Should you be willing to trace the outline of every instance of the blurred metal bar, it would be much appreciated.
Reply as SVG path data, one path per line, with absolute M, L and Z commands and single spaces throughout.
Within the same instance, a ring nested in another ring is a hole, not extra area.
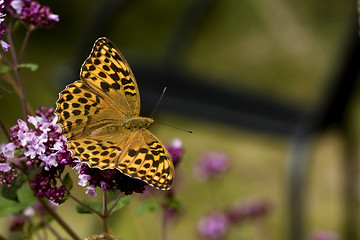
M 308 161 L 307 156 L 308 146 L 312 136 L 320 133 L 330 126 L 334 126 L 338 128 L 342 134 L 342 138 L 346 144 L 345 159 L 343 159 L 344 167 L 344 213 L 345 219 L 343 225 L 343 235 L 347 237 L 345 239 L 359 240 L 359 232 L 358 228 L 359 224 L 358 214 L 354 215 L 354 211 L 358 212 L 358 206 L 354 202 L 354 194 L 356 194 L 359 188 L 358 181 L 354 182 L 358 175 L 358 164 L 353 155 L 354 149 L 354 138 L 348 138 L 351 136 L 347 120 L 349 113 L 348 111 L 349 103 L 355 92 L 355 86 L 358 81 L 360 65 L 360 42 L 357 33 L 357 16 L 354 12 L 350 24 L 348 36 L 345 42 L 342 57 L 331 75 L 330 83 L 326 93 L 315 108 L 311 110 L 304 116 L 295 129 L 293 136 L 294 136 L 292 154 L 290 161 L 289 192 L 289 234 L 288 239 L 295 240 L 299 240 L 304 239 L 304 221 L 306 214 L 306 201 L 304 195 L 305 190 L 304 185 L 307 174 Z
M 160 106 L 161 110 L 166 110 L 175 113 L 185 114 L 202 119 L 216 121 L 242 127 L 254 131 L 261 131 L 273 134 L 290 135 L 299 119 L 302 115 L 302 110 L 292 105 L 279 100 L 278 101 L 237 89 L 224 88 L 216 84 L 204 84 L 203 76 L 186 75 L 176 69 L 167 69 L 167 71 L 160 69 L 151 68 L 137 64 L 133 67 L 140 89 L 142 101 L 142 115 L 146 116 L 150 114 L 165 85 L 168 89 Z M 208 82 L 221 82 L 221 80 L 217 80 Z

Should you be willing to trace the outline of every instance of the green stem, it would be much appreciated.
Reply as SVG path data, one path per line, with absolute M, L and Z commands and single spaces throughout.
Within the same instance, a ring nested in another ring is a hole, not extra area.
M 10 52 L 12 57 L 13 63 L 13 69 L 15 74 L 15 78 L 17 79 L 19 89 L 21 94 L 20 95 L 23 110 L 24 118 L 24 119 L 27 123 L 28 109 L 27 100 L 25 92 L 25 90 L 22 78 L 19 71 L 18 64 L 18 60 L 16 54 L 15 47 L 12 38 L 11 33 L 13 22 L 13 20 L 12 19 L 9 23 L 8 27 L 7 38 L 10 45 Z
M 82 202 L 68 192 L 68 196 L 78 203 L 79 204 L 93 212 L 98 215 L 102 218 L 103 217 L 102 213 L 101 213 L 97 211 L 91 207 Z
M 14 68 L 13 64 L 11 63 L 9 59 L 5 56 L 3 52 L 0 51 L 0 56 L 1 58 L 9 67 Z
M 112 212 L 115 207 L 121 198 L 122 195 L 121 192 L 120 192 L 117 197 L 114 203 L 111 207 L 107 213 L 108 214 L 104 217 L 108 217 Z
M 19 64 L 23 63 L 22 62 L 23 57 L 25 49 L 27 45 L 31 32 L 35 29 L 34 25 L 30 25 L 27 31 L 23 41 L 21 49 L 19 55 Z
M 45 227 L 49 229 L 49 231 L 57 238 L 55 239 L 61 240 L 63 239 L 60 235 L 48 222 L 41 213 L 37 212 L 37 216 L 39 217 L 41 222 Z
M 81 240 L 81 239 L 69 226 L 54 210 L 50 207 L 49 206 L 42 198 L 38 198 L 38 199 L 41 204 L 47 211 L 57 222 L 72 238 L 72 239 L 77 240 Z
M 66 192 L 69 197 L 71 198 L 79 204 L 93 212 L 101 217 L 103 217 L 101 213 L 89 206 L 82 202 L 74 196 L 72 195 L 68 189 L 65 189 Z M 65 186 L 65 185 L 60 175 L 57 176 L 62 185 Z
M 163 205 L 163 210 L 162 225 L 162 240 L 167 240 L 167 222 L 166 211 L 166 207 L 167 206 Z
M 104 233 L 108 233 L 109 232 L 108 225 L 107 216 L 108 218 L 107 205 L 107 196 L 106 191 L 103 191 L 103 212 L 102 216 L 103 222 L 103 231 Z
M 1 119 L 0 120 L 0 128 L 2 131 L 7 140 L 10 141 L 10 135 Z

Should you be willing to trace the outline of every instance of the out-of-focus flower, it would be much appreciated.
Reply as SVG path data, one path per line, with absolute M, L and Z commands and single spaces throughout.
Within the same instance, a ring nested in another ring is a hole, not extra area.
M 260 217 L 265 216 L 269 213 L 270 209 L 270 204 L 268 201 L 259 199 L 247 199 L 247 200 L 240 202 L 236 203 L 228 209 L 227 208 L 226 214 L 228 218 L 231 223 L 235 223 L 243 221 L 243 220 L 259 218 Z
M 48 27 L 46 28 L 52 27 L 59 21 L 59 17 L 57 14 L 53 14 L 48 6 L 42 5 L 36 1 L 30 0 L 5 0 L 5 11 L 9 14 L 16 18 L 28 23 L 35 27 Z
M 24 225 L 25 223 L 25 216 L 22 214 L 18 214 L 20 215 L 12 215 L 10 219 L 10 223 L 9 227 L 10 231 L 20 231 Z
M 208 239 L 220 239 L 224 237 L 228 231 L 229 223 L 228 219 L 226 215 L 220 212 L 217 212 L 210 214 L 201 218 L 198 223 L 197 230 L 201 237 Z
M 221 177 L 225 173 L 229 166 L 229 162 L 228 157 L 226 154 L 217 152 L 209 152 L 202 156 L 201 156 L 194 167 L 194 172 L 193 172 L 196 179 L 200 181 L 205 181 L 207 180 Z
M 179 139 L 175 139 L 170 142 L 170 143 L 165 145 L 165 146 L 169 153 L 172 159 L 175 168 L 177 166 L 181 159 L 184 153 L 184 149 L 182 145 L 182 141 Z
M 35 211 L 33 207 L 28 207 L 30 208 L 25 209 L 23 213 L 24 215 L 25 216 L 30 217 L 35 215 Z
M 24 5 L 23 5 L 21 10 L 20 19 L 33 25 L 37 27 L 52 27 L 57 23 L 55 22 L 59 22 L 59 17 L 57 14 L 53 14 L 48 6 L 42 5 L 44 6 L 40 5 L 37 1 L 24 1 Z
M 308 236 L 307 240 L 340 240 L 340 238 L 338 234 L 334 232 L 330 231 L 320 230 L 313 233 L 309 238 Z
M 0 37 L 1 39 L 6 30 L 6 28 L 4 24 L 5 16 L 6 16 L 5 9 L 5 4 L 4 0 L 0 0 Z M 11 46 L 5 42 L 6 41 L 0 40 L 0 44 L 2 47 L 4 51 L 8 51 L 8 48 Z

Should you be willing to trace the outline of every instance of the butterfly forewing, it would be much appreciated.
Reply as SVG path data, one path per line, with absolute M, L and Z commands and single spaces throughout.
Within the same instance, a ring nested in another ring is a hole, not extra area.
M 128 64 L 123 56 L 107 38 L 99 38 L 95 43 L 91 53 L 82 66 L 80 74 L 81 80 L 68 85 L 59 95 L 56 112 L 58 119 L 58 123 L 61 127 L 63 135 L 67 138 L 67 145 L 73 156 L 92 167 L 103 169 L 117 169 L 129 177 L 140 179 L 159 189 L 166 190 L 173 185 L 174 169 L 173 164 L 169 154 L 164 146 L 157 137 L 144 128 L 148 124 L 142 124 L 139 116 L 140 108 L 140 101 L 138 88 L 133 74 Z M 135 118 L 140 121 L 131 121 Z
M 119 109 L 119 111 L 123 112 L 129 116 L 139 116 L 140 110 L 140 98 L 136 81 L 134 75 L 124 57 L 108 39 L 104 38 L 99 38 L 95 43 L 90 56 L 85 61 L 81 68 L 80 76 L 83 81 L 94 89 L 103 99 Z
M 58 123 L 61 127 L 64 136 L 69 140 L 75 137 L 80 137 L 83 135 L 91 135 L 93 132 L 98 130 L 124 118 L 125 116 L 120 113 L 114 114 L 116 109 L 110 104 L 107 103 L 95 92 L 81 81 L 77 81 L 68 85 L 60 94 L 57 104 L 57 108 L 55 112 L 58 116 Z

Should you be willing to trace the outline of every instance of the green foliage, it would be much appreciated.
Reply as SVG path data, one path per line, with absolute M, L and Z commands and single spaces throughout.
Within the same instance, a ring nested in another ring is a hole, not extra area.
M 37 200 L 38 199 L 32 195 L 34 194 L 32 190 L 28 188 L 19 188 L 17 191 L 17 201 L 13 200 L 11 200 L 1 197 L 0 200 L 0 217 L 3 217 L 14 214 L 17 214 L 23 211 L 34 204 Z
M 81 214 L 90 214 L 94 213 L 93 211 L 86 207 L 81 204 L 77 204 L 76 207 L 75 206 L 77 212 Z M 96 211 L 100 211 L 102 207 L 102 204 L 98 202 L 91 202 L 83 201 L 81 202 L 87 206 L 88 206 Z
M 136 214 L 140 216 L 145 212 L 155 212 L 158 208 L 158 203 L 156 201 L 150 200 L 152 201 L 149 201 L 142 203 L 138 206 L 136 210 Z
M 121 209 L 130 203 L 131 198 L 129 196 L 125 196 L 121 198 L 116 204 L 112 211 L 112 213 L 116 211 Z M 113 201 L 110 201 L 108 205 L 109 207 L 109 209 L 111 209 L 115 203 L 116 200 L 111 200 Z
M 38 64 L 30 63 L 23 63 L 19 65 L 18 64 L 18 68 L 27 68 L 31 70 L 32 71 L 36 71 L 38 68 Z
M 167 199 L 165 203 L 165 205 L 175 210 L 179 210 L 181 207 L 181 203 L 179 199 L 175 198 L 170 198 L 172 199 Z
M 11 70 L 11 68 L 7 65 L 0 65 L 0 73 L 5 73 Z
M 65 177 L 63 179 L 63 183 L 66 189 L 69 191 L 71 190 L 73 186 L 73 182 L 69 174 L 70 173 L 66 173 Z
M 6 185 L 2 185 L 1 196 L 7 199 L 17 201 L 18 199 L 17 192 L 20 187 L 26 182 L 26 176 L 23 174 L 19 174 L 18 178 L 17 178 L 13 181 L 11 186 L 9 187 Z
M 18 156 L 22 155 L 25 151 L 25 149 L 23 148 L 18 148 L 20 149 L 16 149 L 14 152 L 14 155 L 17 156 Z

